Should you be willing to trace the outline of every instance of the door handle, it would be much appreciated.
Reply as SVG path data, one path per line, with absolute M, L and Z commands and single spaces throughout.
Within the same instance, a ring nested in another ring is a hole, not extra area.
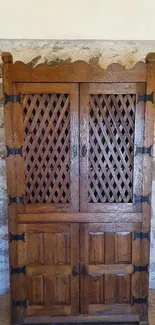
M 83 264 L 81 272 L 83 276 L 89 275 L 88 274 L 87 269 L 85 264 L 84 266 Z
M 85 157 L 87 153 L 87 149 L 86 145 L 83 145 L 82 150 L 81 148 L 81 153 L 82 157 Z
M 78 275 L 78 272 L 76 266 L 74 264 L 72 271 L 72 275 L 74 276 Z
M 77 149 L 76 145 L 73 145 L 71 155 L 72 159 L 76 158 L 77 156 Z

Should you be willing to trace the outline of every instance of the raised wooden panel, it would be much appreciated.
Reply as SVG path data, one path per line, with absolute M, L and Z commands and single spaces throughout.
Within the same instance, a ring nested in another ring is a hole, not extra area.
M 130 275 L 117 274 L 116 277 L 116 289 L 115 293 L 116 295 L 115 299 L 115 303 L 126 304 L 131 302 L 131 280 Z
M 45 234 L 44 235 L 44 263 L 48 265 L 61 264 L 70 264 L 71 254 L 71 242 L 70 233 L 47 233 Z M 49 251 L 49 247 L 51 247 L 51 248 Z
M 28 233 L 26 242 L 27 244 L 27 254 L 28 264 L 34 263 L 35 264 L 43 264 L 43 234 L 29 234 Z
M 116 284 L 116 276 L 113 274 L 108 274 L 104 276 L 104 286 L 105 304 L 109 304 L 110 305 L 115 303 L 115 296 L 116 292 L 115 294 Z
M 105 264 L 114 264 L 115 262 L 115 233 L 107 233 L 109 232 L 105 233 Z
M 54 234 L 52 233 L 47 233 L 45 234 L 44 232 L 44 263 L 47 265 L 53 265 L 54 263 L 54 249 L 53 240 Z M 50 246 L 50 250 L 49 248 Z
M 46 306 L 50 306 L 54 304 L 54 283 L 53 279 L 54 277 L 49 275 L 45 275 L 47 276 L 44 276 L 44 303 Z
M 91 275 L 89 279 L 89 303 L 92 304 L 103 304 L 104 302 L 104 276 L 102 275 L 97 275 L 93 274 L 95 275 Z
M 58 276 L 54 276 L 54 304 L 57 305 L 70 305 L 71 303 L 71 282 L 70 275 L 56 275 Z
M 100 232 L 98 233 L 89 233 L 89 263 L 92 264 L 99 264 L 99 263 L 103 264 L 104 262 L 105 257 L 104 254 L 104 233 Z
M 125 233 L 121 232 L 123 233 L 117 233 L 115 236 L 115 259 L 116 263 L 120 263 L 121 264 L 126 263 L 130 264 L 132 260 L 132 234 L 130 233 Z
M 42 275 L 39 275 L 35 276 L 28 276 L 28 301 L 29 305 L 42 305 L 43 303 L 43 277 Z
M 62 233 L 64 234 L 58 233 L 54 235 L 54 240 L 53 244 L 54 248 L 54 264 L 70 264 L 71 262 L 71 241 L 70 234 Z

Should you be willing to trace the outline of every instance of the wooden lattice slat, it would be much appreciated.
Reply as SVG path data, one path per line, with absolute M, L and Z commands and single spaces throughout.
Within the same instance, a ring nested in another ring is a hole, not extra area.
M 70 187 L 69 174 L 70 140 L 69 130 L 70 126 L 69 95 L 65 94 L 28 94 L 23 96 L 24 133 L 24 145 L 23 149 L 25 172 L 25 188 L 24 203 L 66 203 L 70 202 Z
M 133 164 L 134 142 L 135 107 L 136 95 L 122 94 L 98 94 L 89 96 L 90 109 L 89 118 L 89 202 L 100 203 L 112 202 L 121 203 L 127 203 L 132 202 L 133 190 Z

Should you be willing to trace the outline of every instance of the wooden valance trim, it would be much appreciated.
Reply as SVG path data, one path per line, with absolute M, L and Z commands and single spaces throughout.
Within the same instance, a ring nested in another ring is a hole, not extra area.
M 87 82 L 146 82 L 147 70 L 147 64 L 142 62 L 136 63 L 134 67 L 130 69 L 125 69 L 122 65 L 118 64 L 110 64 L 106 70 L 96 65 L 89 64 L 84 61 L 76 61 L 70 64 L 65 63 L 57 66 L 51 66 L 47 64 L 42 63 L 33 68 L 20 61 L 16 61 L 15 63 L 12 63 L 12 55 L 9 53 L 2 53 L 2 60 L 4 64 L 12 64 L 13 82 L 76 82 L 80 82 L 78 83 Z

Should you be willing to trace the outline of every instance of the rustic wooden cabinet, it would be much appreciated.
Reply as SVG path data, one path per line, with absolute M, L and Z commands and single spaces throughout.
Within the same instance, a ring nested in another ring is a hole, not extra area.
M 11 304 L 11 322 L 15 324 L 66 323 L 130 323 L 148 324 L 148 279 L 150 216 L 151 202 L 151 183 L 155 78 L 155 54 L 149 53 L 146 63 L 139 62 L 130 71 L 117 64 L 111 65 L 105 70 L 81 61 L 56 67 L 41 64 L 33 69 L 20 62 L 13 63 L 11 54 L 3 52 L 3 75 L 5 122 L 7 154 L 8 204 L 9 217 Z

